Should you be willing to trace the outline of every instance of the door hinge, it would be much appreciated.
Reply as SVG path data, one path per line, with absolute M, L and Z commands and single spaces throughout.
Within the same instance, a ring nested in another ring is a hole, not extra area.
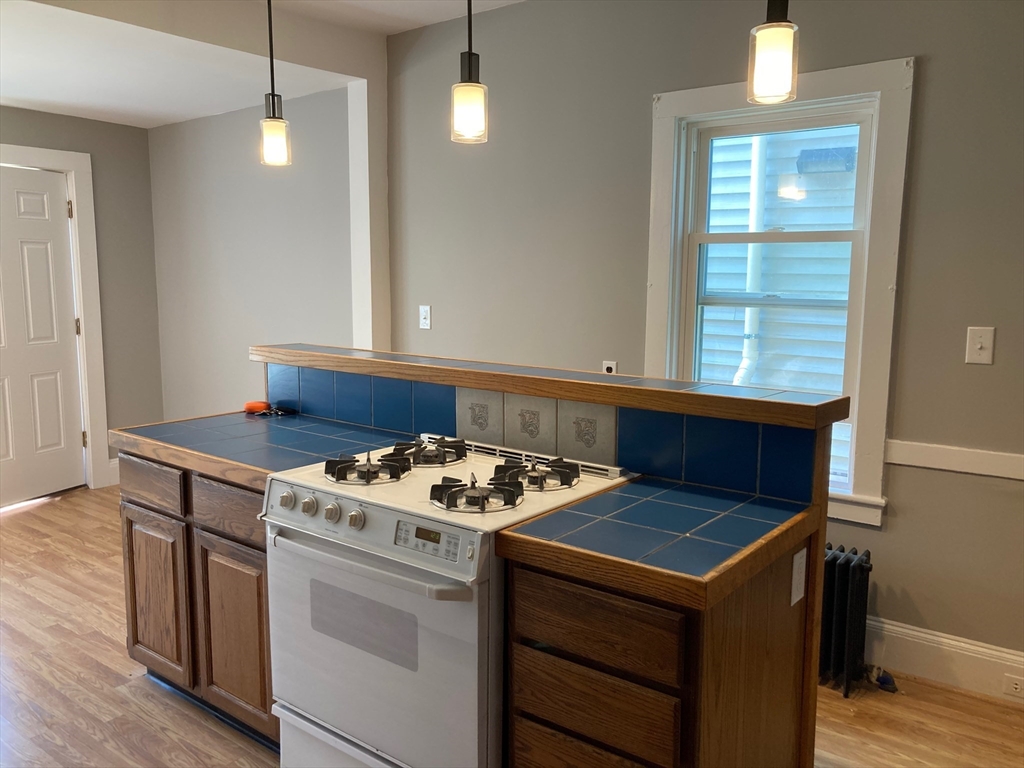
M 71 200 L 68 200 L 67 203 L 68 218 L 73 218 L 73 204 Z
M 87 432 L 83 430 L 82 433 L 82 446 L 84 447 L 88 447 L 87 438 Z
M 81 335 L 81 322 L 80 318 L 76 318 L 75 321 L 75 329 L 76 335 Z

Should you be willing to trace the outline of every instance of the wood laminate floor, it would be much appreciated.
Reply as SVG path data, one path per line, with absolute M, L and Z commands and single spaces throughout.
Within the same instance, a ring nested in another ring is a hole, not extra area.
M 126 656 L 121 539 L 116 487 L 95 491 L 80 488 L 39 504 L 0 514 L 0 767 L 31 766 L 253 766 L 277 766 L 277 756 L 146 677 L 144 668 Z M 1024 767 L 1024 710 L 897 675 L 901 694 L 859 690 L 848 700 L 830 689 L 820 691 L 816 762 L 818 768 L 851 768 L 855 766 Z

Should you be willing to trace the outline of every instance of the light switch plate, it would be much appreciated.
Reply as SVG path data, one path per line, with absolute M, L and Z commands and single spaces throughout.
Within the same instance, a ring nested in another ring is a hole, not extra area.
M 419 305 L 419 329 L 431 329 L 431 305 Z
M 965 363 L 970 364 L 984 364 L 989 365 L 993 364 L 994 339 L 995 327 L 969 327 L 968 331 Z

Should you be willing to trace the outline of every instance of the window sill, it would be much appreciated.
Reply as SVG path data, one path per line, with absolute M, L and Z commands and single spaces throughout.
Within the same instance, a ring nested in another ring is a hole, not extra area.
M 827 513 L 828 518 L 877 527 L 881 527 L 883 511 L 887 503 L 887 499 L 836 492 L 830 492 Z

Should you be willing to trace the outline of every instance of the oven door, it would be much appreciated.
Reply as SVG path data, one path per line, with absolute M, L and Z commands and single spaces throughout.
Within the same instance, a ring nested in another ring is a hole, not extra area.
M 487 764 L 487 647 L 489 582 L 471 585 L 302 532 L 268 525 L 268 571 L 273 697 L 328 725 L 347 737 L 397 761 L 412 766 L 468 768 Z

